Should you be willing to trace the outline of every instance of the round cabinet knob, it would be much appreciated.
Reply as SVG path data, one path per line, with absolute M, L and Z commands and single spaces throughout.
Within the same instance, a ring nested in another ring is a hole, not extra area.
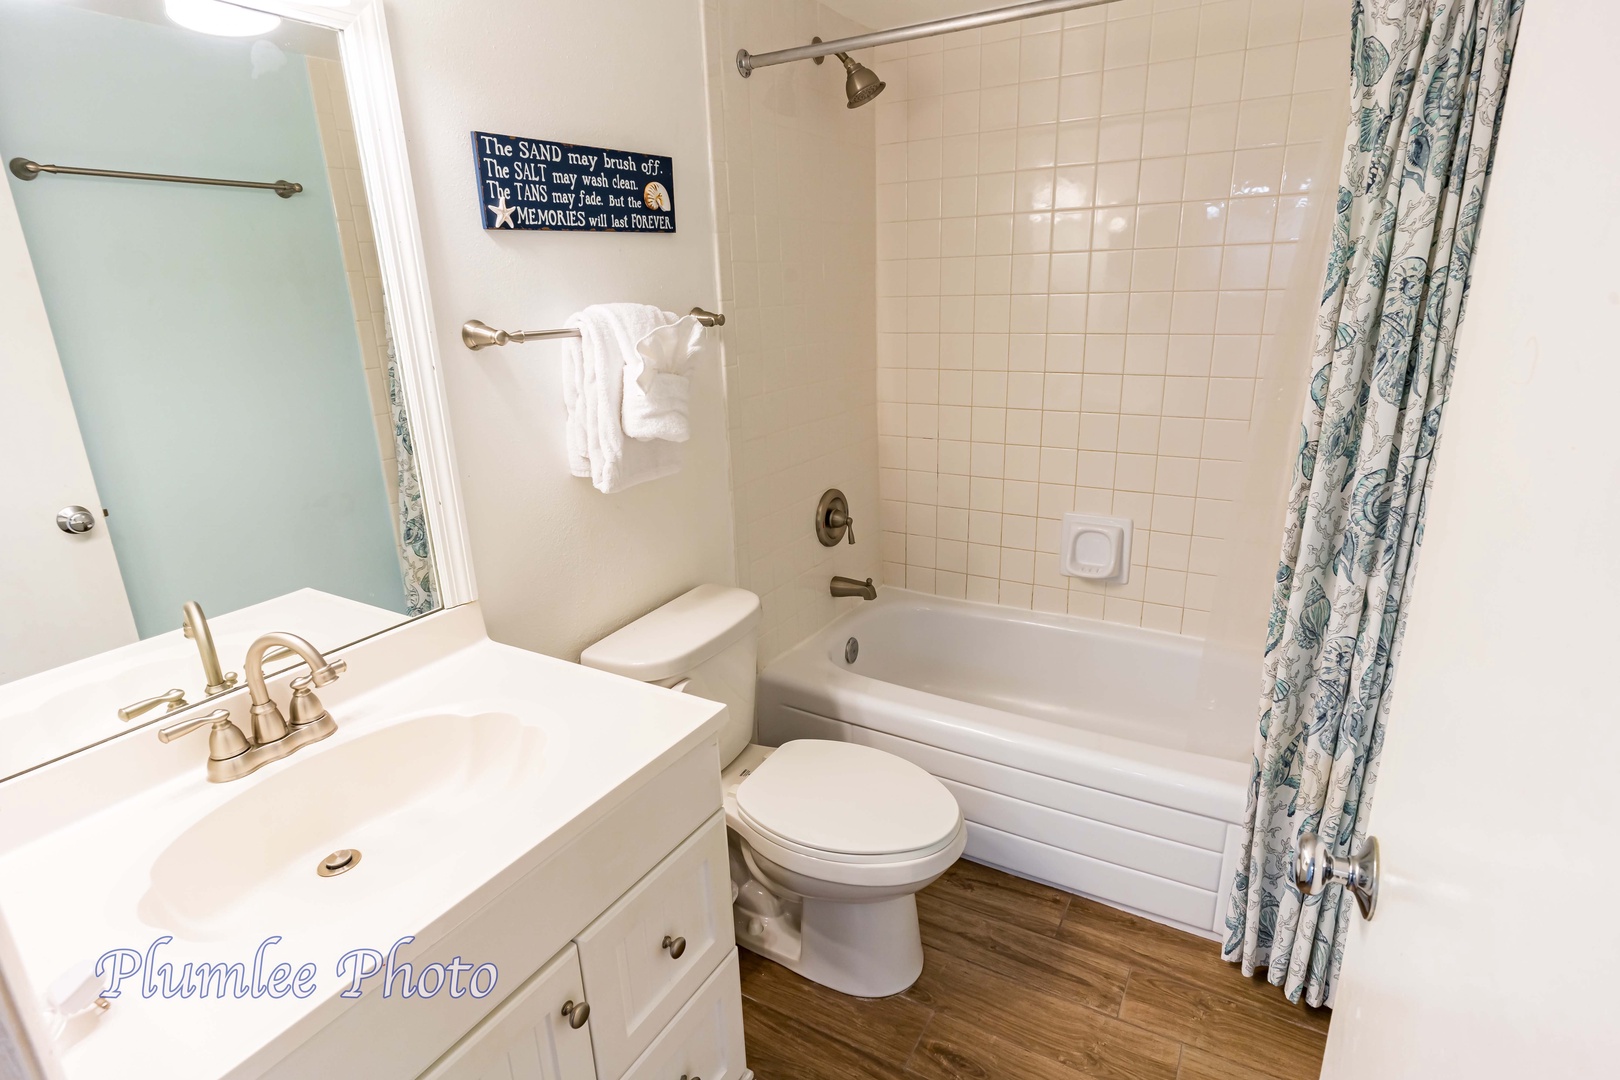
M 567 1018 L 571 1028 L 576 1030 L 585 1026 L 589 1019 L 590 1007 L 586 1001 L 575 1002 L 569 999 L 562 1007 L 561 1014 Z
M 668 951 L 672 959 L 678 959 L 683 955 L 686 948 L 686 938 L 678 936 L 665 936 L 662 942 L 662 947 Z
M 71 505 L 62 509 L 56 516 L 56 522 L 59 528 L 64 532 L 72 534 L 81 534 L 89 532 L 95 527 L 95 519 L 93 515 L 87 508 L 77 505 Z

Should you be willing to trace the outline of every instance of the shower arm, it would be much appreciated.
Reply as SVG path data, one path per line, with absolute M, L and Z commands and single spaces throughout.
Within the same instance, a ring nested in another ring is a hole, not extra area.
M 815 59 L 835 54 L 1020 20 L 1112 3 L 1116 0 L 1035 0 L 1030 2 L 839 39 L 759 54 L 752 54 L 740 49 L 735 60 L 741 77 L 748 78 L 754 69 L 806 59 Z

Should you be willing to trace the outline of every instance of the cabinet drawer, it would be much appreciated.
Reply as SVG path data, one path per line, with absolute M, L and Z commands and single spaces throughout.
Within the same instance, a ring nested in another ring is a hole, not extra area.
M 565 1003 L 585 1000 L 576 947 L 570 943 L 560 954 L 541 969 L 439 1059 L 419 1080 L 594 1080 L 595 1072 L 589 1028 L 573 1029 L 561 1010 Z
M 736 948 L 732 949 L 718 968 L 627 1073 L 622 1080 L 675 1080 L 681 1076 L 696 1080 L 747 1080 L 740 987 L 740 970 Z
M 663 1029 L 734 946 L 727 845 L 723 812 L 715 814 L 577 938 L 584 984 L 591 1007 L 591 1028 L 598 1075 L 603 1080 L 617 1080 Z M 665 939 L 684 939 L 684 949 L 666 948 Z

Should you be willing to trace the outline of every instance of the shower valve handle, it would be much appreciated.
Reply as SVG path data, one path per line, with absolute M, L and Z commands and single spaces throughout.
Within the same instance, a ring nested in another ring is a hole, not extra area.
M 856 541 L 853 532 L 853 519 L 846 513 L 834 507 L 827 512 L 827 525 L 832 530 L 844 530 L 849 544 L 853 545 Z

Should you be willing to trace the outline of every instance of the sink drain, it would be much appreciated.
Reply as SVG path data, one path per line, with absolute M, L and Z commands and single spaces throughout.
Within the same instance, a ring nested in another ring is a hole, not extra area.
M 339 849 L 320 860 L 317 869 L 318 875 L 324 877 L 333 877 L 343 874 L 357 866 L 362 857 L 361 852 L 357 849 Z

